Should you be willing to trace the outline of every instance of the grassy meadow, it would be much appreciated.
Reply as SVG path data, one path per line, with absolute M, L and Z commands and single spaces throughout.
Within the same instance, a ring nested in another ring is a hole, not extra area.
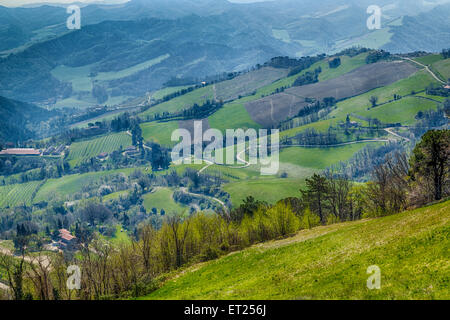
M 450 292 L 448 288 L 450 262 L 448 261 L 450 229 L 450 201 L 415 210 L 381 218 L 344 223 L 304 230 L 289 238 L 256 245 L 243 251 L 230 254 L 217 260 L 190 267 L 169 278 L 159 289 L 142 299 L 198 300 L 203 299 L 246 299 L 253 300 L 272 299 L 276 300 L 347 299 L 388 299 L 450 299 Z M 377 265 L 381 271 L 381 287 L 378 291 L 367 289 L 368 267 Z
M 157 188 L 154 192 L 145 194 L 143 197 L 144 201 L 143 205 L 144 205 L 145 209 L 149 212 L 154 208 L 158 209 L 158 214 L 163 208 L 167 215 L 174 212 L 181 213 L 187 210 L 187 207 L 175 202 L 173 196 L 174 191 L 169 188 Z

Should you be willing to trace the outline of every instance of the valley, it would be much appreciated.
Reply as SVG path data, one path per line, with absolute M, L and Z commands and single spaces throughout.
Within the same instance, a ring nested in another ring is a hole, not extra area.
M 228 300 L 351 300 L 448 299 L 448 241 L 450 182 L 450 48 L 449 2 L 395 1 L 382 0 L 381 28 L 369 29 L 366 10 L 370 1 L 340 0 L 233 3 L 226 0 L 154 0 L 133 0 L 120 4 L 82 4 L 82 28 L 69 31 L 64 29 L 65 5 L 48 4 L 17 8 L 0 6 L 0 208 L 0 300 Z M 369 265 L 382 268 L 382 289 L 372 291 L 366 280 Z M 73 290 L 67 287 L 69 266 L 81 268 L 80 289 Z

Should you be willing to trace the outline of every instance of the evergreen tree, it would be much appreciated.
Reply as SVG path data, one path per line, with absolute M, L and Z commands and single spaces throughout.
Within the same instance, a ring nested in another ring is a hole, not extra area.
M 434 187 L 434 200 L 441 200 L 443 196 L 443 186 L 448 182 L 450 161 L 450 130 L 430 130 L 422 137 L 422 141 L 417 145 L 413 151 L 413 156 L 411 160 L 412 173 L 413 177 L 419 176 L 431 180 Z

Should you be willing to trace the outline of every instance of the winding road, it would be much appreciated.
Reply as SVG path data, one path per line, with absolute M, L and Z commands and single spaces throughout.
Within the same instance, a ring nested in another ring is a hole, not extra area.
M 408 142 L 412 141 L 408 138 L 402 136 L 398 134 L 393 131 L 394 128 L 387 128 L 383 130 L 387 131 L 386 132 L 402 140 L 404 140 Z
M 409 58 L 403 57 L 398 57 L 404 60 L 406 60 L 412 62 L 425 68 L 436 80 L 442 84 L 446 84 L 447 83 L 443 81 L 429 68 L 430 67 L 419 62 Z
M 151 148 L 146 145 L 145 144 L 144 142 L 143 145 L 144 149 L 152 150 L 151 149 Z M 126 131 L 127 134 L 132 137 L 132 135 L 131 131 L 127 130 L 129 131 Z
M 183 188 L 179 188 L 180 191 L 188 195 L 190 195 L 196 197 L 201 197 L 210 199 L 218 203 L 224 208 L 227 213 L 228 209 L 225 203 L 219 199 L 214 197 L 209 196 L 202 194 L 198 194 L 187 191 L 189 190 L 185 187 L 181 187 Z

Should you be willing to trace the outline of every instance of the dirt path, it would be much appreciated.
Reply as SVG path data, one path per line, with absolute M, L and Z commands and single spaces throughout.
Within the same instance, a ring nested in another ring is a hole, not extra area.
M 383 130 L 387 131 L 386 132 L 402 140 L 404 140 L 408 142 L 412 141 L 408 138 L 401 136 L 393 131 L 394 128 L 387 128 Z
M 215 83 L 212 88 L 213 88 L 213 97 L 216 102 L 217 100 L 217 91 Z
M 245 168 L 249 167 L 251 164 L 251 163 L 245 160 L 245 152 L 250 148 L 246 148 L 248 149 L 245 149 L 238 154 L 237 155 L 237 160 L 244 164 L 244 166 L 240 167 L 235 167 L 236 169 Z M 244 158 L 241 158 L 241 157 L 244 153 Z
M 29 263 L 38 264 L 39 262 L 42 263 L 43 266 L 46 267 L 50 266 L 51 262 L 51 259 L 47 256 L 31 257 L 33 256 L 25 256 L 24 260 Z M 0 254 L 18 258 L 22 258 L 21 257 L 16 255 L 12 252 L 9 250 L 4 248 L 0 248 Z
M 219 199 L 214 197 L 208 196 L 206 195 L 193 193 L 189 192 L 187 188 L 185 187 L 181 187 L 183 188 L 179 188 L 179 190 L 186 194 L 196 197 L 201 197 L 210 199 L 220 204 L 226 210 L 224 211 L 228 211 L 228 209 L 225 203 Z
M 280 148 L 299 147 L 310 148 L 327 148 L 344 146 L 362 143 L 379 142 L 387 142 L 394 141 L 391 139 L 371 139 L 369 140 L 362 140 L 349 142 L 336 144 L 330 145 L 280 145 Z
M 209 160 L 203 159 L 203 161 L 207 163 L 207 165 L 198 171 L 198 175 L 199 175 L 205 171 L 205 170 L 214 165 L 224 166 L 229 168 L 232 169 L 241 169 L 249 167 L 251 164 L 251 163 L 245 160 L 245 152 L 249 149 L 247 148 L 240 152 L 236 157 L 238 161 L 244 164 L 243 166 L 237 166 L 239 167 L 233 166 L 228 166 L 230 165 L 216 163 Z M 244 158 L 242 158 L 242 156 L 244 153 Z
M 7 285 L 1 282 L 0 283 L 0 290 L 7 291 L 9 291 L 10 287 Z
M 409 58 L 401 57 L 400 57 L 401 59 L 409 61 L 421 66 L 425 68 L 436 80 L 442 84 L 446 85 L 446 82 L 442 81 L 429 67 L 419 62 Z
M 211 166 L 214 165 L 215 165 L 215 163 L 208 160 L 202 160 L 208 164 L 200 170 L 198 171 L 198 175 L 199 175 Z
M 144 150 L 145 149 L 151 150 L 152 149 L 144 144 L 146 143 L 143 143 Z M 129 131 L 126 131 L 127 134 L 132 137 L 132 133 L 128 130 Z

